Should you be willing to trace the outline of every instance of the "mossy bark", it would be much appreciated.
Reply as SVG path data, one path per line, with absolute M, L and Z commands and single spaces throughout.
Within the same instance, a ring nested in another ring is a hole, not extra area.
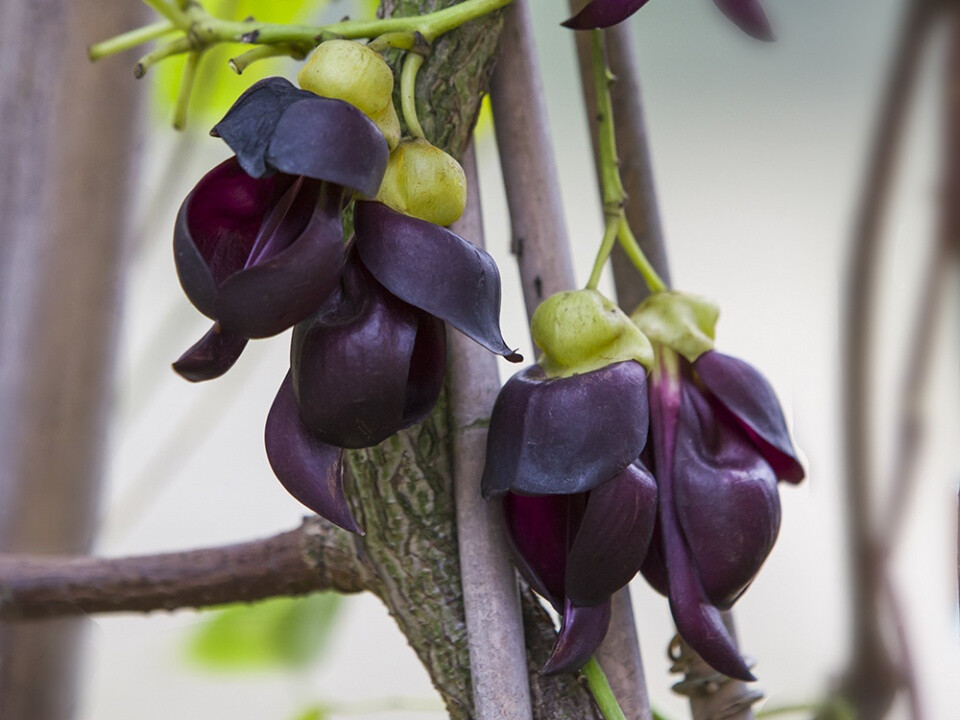
M 347 490 L 356 516 L 368 534 L 352 540 L 344 535 L 335 543 L 339 552 L 351 547 L 359 574 L 368 579 L 367 587 L 383 601 L 427 669 L 446 704 L 451 718 L 465 720 L 474 715 L 456 533 L 450 438 L 445 401 L 442 397 L 434 413 L 421 425 L 400 433 L 373 449 L 349 451 L 345 465 Z M 495 61 L 503 18 L 500 12 L 470 23 L 438 40 L 417 78 L 417 98 L 420 120 L 428 139 L 458 158 L 468 143 Z M 551 650 L 556 635 L 549 617 L 530 593 L 524 595 L 524 615 L 534 713 L 536 720 L 575 720 L 599 718 L 589 693 L 573 676 L 543 677 L 538 672 Z M 383 15 L 422 13 L 452 4 L 449 0 L 386 0 L 380 9 Z M 321 559 L 334 532 L 321 520 L 315 518 L 317 546 L 312 553 Z

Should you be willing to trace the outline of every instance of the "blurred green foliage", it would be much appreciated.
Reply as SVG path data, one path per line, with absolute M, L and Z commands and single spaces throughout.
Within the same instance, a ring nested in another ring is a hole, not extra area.
M 240 94 L 255 82 L 269 75 L 282 74 L 284 70 L 292 68 L 290 60 L 285 58 L 271 59 L 255 63 L 241 75 L 234 73 L 227 64 L 230 59 L 250 49 L 251 45 L 237 44 L 226 44 L 214 47 L 204 53 L 199 65 L 192 95 L 189 120 L 191 126 L 212 124 L 219 120 Z M 260 0 L 203 0 L 203 6 L 210 14 L 224 19 L 241 20 L 253 16 L 257 21 L 298 24 L 308 23 L 328 4 L 330 0 L 274 0 L 267 2 Z M 152 103 L 157 121 L 167 124 L 177 98 L 186 58 L 182 55 L 164 61 L 150 70 L 148 77 L 153 77 Z
M 297 598 L 276 598 L 253 604 L 230 605 L 210 612 L 208 617 L 190 638 L 188 648 L 190 658 L 205 668 L 223 671 L 246 670 L 283 669 L 303 667 L 319 659 L 327 648 L 329 638 L 342 606 L 342 597 L 335 593 L 319 593 Z

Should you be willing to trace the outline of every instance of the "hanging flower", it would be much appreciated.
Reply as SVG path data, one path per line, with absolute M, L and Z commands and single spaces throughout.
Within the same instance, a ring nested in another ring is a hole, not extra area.
M 248 339 L 277 335 L 314 311 L 338 284 L 343 252 L 341 210 L 351 191 L 375 195 L 386 168 L 388 153 L 382 134 L 368 117 L 345 101 L 321 97 L 298 89 L 282 78 L 268 78 L 249 88 L 212 132 L 229 143 L 236 155 L 210 171 L 184 200 L 177 218 L 174 239 L 175 260 L 181 284 L 194 306 L 216 322 L 211 330 L 173 366 L 190 380 L 204 380 L 219 376 L 235 363 Z
M 653 342 L 658 356 L 649 383 L 654 472 L 659 486 L 657 530 L 642 570 L 655 589 L 667 596 L 680 635 L 709 665 L 726 675 L 744 680 L 754 679 L 721 618 L 721 611 L 730 607 L 749 586 L 774 545 L 781 520 L 777 479 L 798 483 L 804 476 L 776 396 L 766 379 L 749 364 L 711 350 L 717 309 L 703 300 L 678 293 L 662 293 L 649 299 L 634 314 L 634 319 Z
M 280 481 L 295 497 L 314 511 L 347 529 L 360 531 L 349 512 L 342 488 L 342 448 L 371 447 L 402 429 L 424 420 L 435 405 L 445 373 L 445 321 L 487 348 L 516 362 L 523 359 L 505 344 L 499 329 L 500 279 L 492 257 L 443 227 L 393 211 L 379 202 L 357 202 L 355 213 L 356 239 L 348 255 L 340 287 L 317 312 L 294 327 L 290 369 L 268 417 L 266 432 L 267 455 Z
M 568 28 L 582 30 L 611 27 L 628 18 L 646 4 L 648 0 L 592 0 L 577 14 L 562 24 Z M 713 0 L 718 8 L 732 21 L 745 32 L 755 38 L 768 41 L 774 39 L 770 25 L 758 0 Z
M 515 563 L 532 587 L 553 605 L 562 618 L 560 635 L 543 672 L 577 671 L 594 653 L 606 634 L 610 616 L 610 597 L 638 572 L 653 533 L 657 490 L 652 474 L 637 460 L 646 442 L 648 427 L 646 370 L 640 361 L 649 362 L 649 343 L 614 305 L 593 290 L 557 294 L 543 302 L 532 320 L 534 340 L 544 353 L 537 364 L 517 374 L 503 386 L 492 412 L 482 487 L 484 496 L 502 498 Z

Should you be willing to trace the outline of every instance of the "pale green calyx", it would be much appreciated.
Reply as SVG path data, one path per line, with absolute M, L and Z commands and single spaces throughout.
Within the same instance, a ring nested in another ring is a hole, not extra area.
M 298 82 L 302 88 L 321 96 L 343 100 L 352 104 L 369 117 L 379 127 L 391 149 L 398 144 L 400 136 L 400 125 L 392 100 L 394 77 L 390 67 L 379 54 L 364 44 L 349 40 L 335 39 L 319 44 L 298 74 Z
M 633 360 L 649 368 L 653 365 L 653 350 L 650 341 L 618 306 L 595 290 L 586 289 L 558 293 L 546 299 L 536 310 L 531 321 L 533 340 L 543 353 L 538 362 L 550 377 L 566 377 L 593 371 L 614 363 Z
M 376 200 L 401 213 L 444 226 L 451 224 L 461 217 L 466 205 L 466 179 L 463 169 L 453 157 L 422 138 L 405 139 L 391 152 L 385 173 Z
M 720 309 L 712 302 L 704 298 L 677 291 L 666 291 L 651 295 L 631 315 L 632 322 L 653 342 L 670 348 L 691 362 L 695 361 L 700 355 L 714 347 L 715 329 Z

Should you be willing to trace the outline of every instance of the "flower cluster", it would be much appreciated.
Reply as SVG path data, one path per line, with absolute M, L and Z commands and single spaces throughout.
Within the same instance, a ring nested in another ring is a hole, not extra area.
M 592 0 L 577 14 L 562 24 L 568 28 L 580 30 L 603 28 L 618 24 L 629 17 L 646 4 L 649 0 Z M 773 40 L 773 34 L 768 20 L 758 0 L 714 0 L 715 4 L 726 16 L 746 33 L 760 40 Z
M 301 90 L 282 78 L 264 79 L 244 93 L 212 132 L 229 145 L 236 155 L 210 171 L 184 200 L 177 219 L 174 242 L 178 275 L 189 300 L 215 322 L 211 330 L 173 365 L 176 371 L 191 381 L 207 380 L 223 374 L 236 362 L 249 339 L 272 336 L 293 327 L 291 366 L 268 416 L 265 436 L 268 459 L 282 485 L 306 506 L 344 528 L 360 533 L 342 491 L 342 449 L 368 447 L 425 418 L 437 401 L 445 372 L 445 322 L 489 349 L 517 362 L 521 359 L 504 342 L 499 329 L 500 278 L 491 257 L 437 223 L 450 223 L 462 213 L 465 200 L 464 172 L 452 158 L 422 140 L 400 141 L 398 120 L 392 104 L 393 73 L 378 54 L 358 43 L 337 40 L 321 44 L 300 75 Z M 342 212 L 357 195 L 353 216 L 355 237 L 345 245 Z
M 654 588 L 667 596 L 680 634 L 711 666 L 730 677 L 754 679 L 722 622 L 720 611 L 731 606 L 751 582 L 773 546 L 781 520 L 777 479 L 798 483 L 805 475 L 792 445 L 780 407 L 768 382 L 750 365 L 712 350 L 716 308 L 696 297 L 670 292 L 654 294 L 629 318 L 595 291 L 586 290 L 549 297 L 533 317 L 534 338 L 542 353 L 537 364 L 515 375 L 502 389 L 492 415 L 483 488 L 486 495 L 503 498 L 507 528 L 517 566 L 533 588 L 555 607 L 563 622 L 557 643 L 544 671 L 561 672 L 579 669 L 599 647 L 609 623 L 610 596 L 641 571 Z

